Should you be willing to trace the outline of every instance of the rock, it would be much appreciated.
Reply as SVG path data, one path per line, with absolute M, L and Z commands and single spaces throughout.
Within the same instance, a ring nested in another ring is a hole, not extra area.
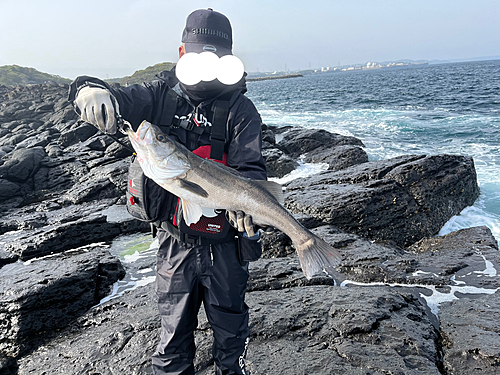
M 415 278 L 420 283 L 439 285 L 460 285 L 464 284 L 475 287 L 492 289 L 500 287 L 500 275 L 495 271 L 500 269 L 500 254 L 497 241 L 489 228 L 481 226 L 464 229 L 441 236 L 423 239 L 407 249 L 413 258 L 418 262 L 416 271 L 420 271 Z
M 53 124 L 70 124 L 77 121 L 78 120 L 78 116 L 75 112 L 72 107 L 67 107 L 58 111 L 53 113 L 53 114 L 49 112 L 48 115 L 51 117 L 46 118 L 46 121 Z
M 124 144 L 129 146 L 128 148 L 124 147 L 121 143 L 115 142 L 111 144 L 107 147 L 105 152 L 106 156 L 116 159 L 123 159 L 131 156 L 133 152 L 132 153 L 132 148 L 128 139 L 122 138 L 120 141 Z
M 23 233 L 12 238 L 4 246 L 4 250 L 16 255 L 23 260 L 27 260 L 65 251 L 82 245 L 100 241 L 110 240 L 120 234 L 120 226 L 116 223 L 108 223 L 104 215 L 94 214 L 88 217 L 84 217 L 70 222 L 48 225 L 38 229 L 28 230 Z M 10 237 L 8 232 L 1 236 L 6 239 Z
M 53 157 L 61 156 L 63 153 L 63 151 L 59 145 L 55 144 L 48 144 L 45 148 L 45 152 L 46 152 L 48 156 Z
M 105 151 L 108 146 L 112 143 L 113 143 L 113 139 L 106 135 L 101 135 L 97 132 L 96 134 L 88 139 L 82 143 L 81 147 L 87 147 L 91 150 L 98 151 Z
M 41 161 L 46 155 L 42 147 L 36 147 L 35 148 L 15 150 L 10 156 L 10 157 L 0 168 L 0 178 L 2 178 L 14 182 L 25 182 L 37 172 L 40 167 Z
M 97 133 L 97 129 L 91 124 L 84 123 L 76 127 L 62 132 L 59 138 L 59 144 L 64 148 L 74 144 L 78 142 L 81 142 L 86 140 L 92 136 Z
M 3 137 L 0 140 L 0 146 L 14 146 L 23 141 L 28 137 L 24 134 L 15 134 L 13 135 L 7 135 Z
M 21 190 L 20 186 L 13 182 L 3 179 L 0 178 L 0 201 L 3 201 L 11 199 L 13 197 L 22 195 L 21 194 Z
M 107 198 L 117 198 L 125 194 L 128 169 L 130 162 L 129 160 L 121 160 L 92 169 L 89 173 L 83 176 L 63 195 L 62 200 L 71 202 L 77 204 L 94 200 L 101 200 Z
M 341 265 L 307 281 L 289 238 L 277 230 L 262 236 L 263 258 L 251 264 L 246 301 L 251 310 L 252 341 L 246 366 L 255 374 L 431 374 L 464 375 L 493 371 L 498 364 L 497 318 L 500 259 L 496 240 L 486 227 L 470 228 L 434 238 L 443 223 L 476 200 L 479 192 L 472 158 L 448 155 L 410 155 L 369 163 L 360 140 L 320 130 L 262 125 L 264 153 L 270 176 L 285 176 L 300 163 L 328 163 L 329 171 L 290 182 L 287 187 L 287 207 L 293 210 L 297 219 L 344 255 Z M 0 374 L 46 373 L 81 374 L 151 374 L 150 359 L 159 337 L 159 320 L 153 283 L 122 294 L 122 288 L 151 281 L 155 261 L 153 248 L 143 252 L 136 263 L 124 262 L 128 275 L 116 285 L 125 268 L 98 241 L 114 241 L 110 251 L 120 248 L 120 234 L 149 231 L 149 224 L 129 217 L 124 196 L 130 152 L 79 119 L 66 99 L 68 86 L 50 84 L 0 88 L 0 191 L 0 205 Z M 198 315 L 196 370 L 202 375 L 213 373 L 212 333 L 203 311 Z M 111 285 L 117 294 L 108 296 Z M 492 294 L 479 298 L 477 293 Z
M 18 143 L 16 147 L 17 149 L 22 148 L 45 147 L 52 141 L 58 138 L 60 136 L 52 133 L 47 130 L 31 136 L 30 136 L 21 142 Z
M 95 301 L 101 301 L 105 297 L 110 294 L 113 284 L 124 277 L 126 272 L 121 262 L 115 257 L 108 253 L 107 252 L 104 256 L 99 259 L 98 271 L 97 273 L 96 286 Z
M 368 156 L 364 150 L 360 146 L 346 145 L 341 145 L 334 147 L 328 147 L 322 146 L 312 152 L 307 153 L 303 161 L 307 163 L 326 163 L 329 165 L 328 170 L 333 170 L 335 171 L 344 169 L 362 163 L 368 162 Z
M 18 260 L 18 256 L 16 256 L 16 255 L 3 250 L 4 249 L 0 249 L 0 268 L 7 264 L 16 262 Z
M 47 374 L 60 373 L 67 375 L 96 373 L 109 374 L 120 372 L 131 374 L 152 374 L 151 365 L 151 356 L 156 347 L 159 333 L 160 322 L 154 295 L 154 289 L 151 284 L 126 294 L 123 298 L 112 300 L 103 305 L 95 307 L 77 321 L 48 345 L 42 346 L 32 354 L 19 359 L 18 370 L 19 375 L 35 372 L 42 368 Z
M 263 156 L 265 160 L 268 178 L 275 177 L 280 178 L 295 170 L 300 164 L 289 156 L 285 154 L 279 149 L 274 148 L 272 149 L 267 149 L 262 152 Z
M 293 128 L 283 133 L 283 139 L 279 142 L 280 148 L 293 157 L 297 157 L 304 154 L 309 153 L 320 148 L 324 148 L 326 144 L 330 147 L 349 145 L 364 147 L 364 145 L 358 138 L 331 133 L 325 130 L 319 129 L 313 129 Z
M 450 287 L 459 292 L 458 286 L 464 284 L 471 287 L 494 289 L 500 287 L 500 276 L 496 275 L 494 270 L 500 269 L 500 252 L 495 238 L 487 227 L 468 228 L 442 236 L 421 240 L 406 250 L 390 244 L 370 241 L 354 234 L 347 233 L 333 226 L 318 226 L 311 231 L 325 240 L 342 254 L 343 259 L 340 265 L 327 271 L 340 283 L 347 280 L 351 283 L 384 283 L 412 285 L 426 285 L 439 287 L 441 293 L 450 293 Z M 287 236 L 277 231 L 270 235 L 263 235 L 263 257 L 286 257 L 269 260 L 263 259 L 251 264 L 261 270 L 257 279 L 249 281 L 249 290 L 263 290 L 267 288 L 277 289 L 284 286 L 304 285 L 298 259 L 294 255 L 295 251 Z M 332 280 L 315 280 L 315 284 L 328 285 Z M 269 276 L 275 274 L 280 275 L 276 280 Z M 428 295 L 433 294 L 430 288 Z M 277 270 L 271 271 L 269 267 Z
M 4 128 L 0 128 L 0 139 L 4 137 L 5 135 L 10 134 L 10 131 L 8 129 Z M 2 150 L 4 146 L 0 146 L 0 150 Z M 5 126 L 5 124 L 2 125 Z
M 288 289 L 280 291 L 258 292 L 250 293 L 247 302 L 250 306 L 252 339 L 248 355 L 247 365 L 252 373 L 261 374 L 285 373 L 304 374 L 367 374 L 370 368 L 370 374 L 408 373 L 417 374 L 440 374 L 439 369 L 438 335 L 419 300 L 410 293 L 385 287 L 363 288 L 343 288 L 328 286 L 314 286 Z
M 0 218 L 0 251 L 10 254 L 1 258 L 18 257 L 25 260 L 66 251 L 79 246 L 101 241 L 108 241 L 121 234 L 144 232 L 150 231 L 150 224 L 135 219 L 127 213 L 125 205 L 115 207 L 113 198 L 68 206 L 63 206 L 55 201 L 46 201 L 15 210 L 9 215 Z
M 438 335 L 419 300 L 410 293 L 385 287 L 369 288 L 342 288 L 330 286 L 307 286 L 280 290 L 247 293 L 247 302 L 250 308 L 251 340 L 246 365 L 255 374 L 274 374 L 280 372 L 326 374 L 336 373 L 367 374 L 366 369 L 370 368 L 373 374 L 380 373 L 440 374 L 439 369 Z M 130 292 L 121 300 L 112 300 L 90 311 L 48 345 L 43 346 L 30 355 L 20 359 L 18 365 L 18 375 L 26 374 L 41 368 L 48 373 L 60 372 L 66 374 L 96 373 L 109 374 L 114 373 L 151 374 L 150 359 L 159 338 L 159 319 L 152 285 Z M 198 329 L 195 333 L 195 340 L 198 348 L 195 360 L 196 370 L 203 374 L 211 373 L 211 332 L 204 313 L 200 311 Z
M 327 276 L 321 276 L 315 277 L 310 280 L 306 279 L 301 269 L 298 257 L 283 257 L 271 259 L 262 258 L 255 262 L 252 262 L 250 266 L 250 275 L 247 292 L 271 290 L 276 290 L 294 287 L 317 285 L 335 285 L 336 281 L 334 278 Z
M 408 246 L 423 238 L 436 234 L 451 217 L 458 214 L 466 207 L 472 205 L 480 194 L 473 162 L 469 157 L 445 155 L 424 157 L 408 156 L 389 160 L 365 163 L 339 171 L 326 172 L 306 178 L 293 181 L 287 185 L 285 205 L 290 211 L 312 216 L 322 221 L 336 226 L 348 232 L 355 233 L 369 239 L 385 241 L 391 241 L 400 246 Z
M 34 111 L 37 112 L 50 112 L 54 110 L 54 103 L 39 103 L 41 104 L 36 104 L 31 106 L 29 109 Z
M 105 248 L 96 246 L 86 248 L 82 248 L 63 254 L 36 260 L 25 264 L 15 263 L 4 266 L 0 270 L 0 316 L 4 324 L 0 325 L 0 352 L 3 357 L 15 358 L 32 350 L 98 302 L 96 297 L 108 292 L 109 285 L 113 283 L 125 274 L 118 261 L 109 259 L 109 254 Z M 105 287 L 106 291 L 98 290 Z
M 491 375 L 499 373 L 500 359 L 500 291 L 491 295 L 478 298 L 463 298 L 442 304 L 440 308 L 440 328 L 443 339 L 444 369 L 451 374 L 478 374 Z
M 273 131 L 270 129 L 264 124 L 263 123 L 262 130 L 262 138 L 263 142 L 267 143 L 271 145 L 275 145 L 276 143 L 276 137 Z
M 269 230 L 264 231 L 261 236 L 261 242 L 263 251 L 262 256 L 264 258 L 284 257 L 295 254 L 295 250 L 292 246 L 290 238 L 280 231 L 272 228 L 268 228 Z M 303 226 L 309 229 L 315 228 L 323 225 L 323 223 L 310 216 L 299 214 L 293 214 L 294 218 L 298 220 Z
M 368 283 L 380 282 L 385 283 L 415 285 L 432 285 L 442 287 L 444 292 L 449 287 L 464 284 L 478 288 L 500 288 L 500 276 L 487 274 L 495 269 L 500 269 L 500 255 L 495 238 L 487 227 L 477 227 L 465 229 L 442 236 L 422 240 L 406 250 L 387 244 L 373 242 L 352 234 L 345 233 L 329 226 L 314 228 L 313 232 L 327 241 L 343 255 L 343 261 L 336 269 L 335 275 L 355 282 Z

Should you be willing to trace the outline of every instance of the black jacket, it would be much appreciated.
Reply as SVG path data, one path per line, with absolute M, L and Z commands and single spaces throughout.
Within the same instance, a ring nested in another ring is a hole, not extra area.
M 198 116 L 205 117 L 210 121 L 212 116 L 214 99 L 205 100 L 198 103 L 189 98 L 175 76 L 174 71 L 166 71 L 158 74 L 158 80 L 140 85 L 135 84 L 125 87 L 114 88 L 101 80 L 93 77 L 81 76 L 76 79 L 70 87 L 69 100 L 74 101 L 78 90 L 87 85 L 97 85 L 110 90 L 117 100 L 122 117 L 129 122 L 136 129 L 142 121 L 146 120 L 156 125 L 166 125 L 166 113 L 167 95 L 169 90 L 174 90 L 182 99 L 178 101 L 176 115 L 182 117 L 196 111 Z M 221 94 L 232 91 L 229 113 L 226 129 L 226 140 L 225 151 L 228 155 L 228 165 L 244 176 L 249 178 L 263 180 L 267 177 L 265 163 L 261 153 L 262 140 L 260 115 L 251 101 L 244 94 L 246 90 L 245 80 L 243 79 L 237 84 L 229 87 Z M 170 135 L 191 150 L 210 144 L 209 132 L 198 136 L 181 128 L 173 128 Z

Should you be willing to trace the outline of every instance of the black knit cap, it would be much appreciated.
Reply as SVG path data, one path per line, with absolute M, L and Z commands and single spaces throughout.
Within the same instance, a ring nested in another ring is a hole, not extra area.
M 187 17 L 186 24 L 182 37 L 182 43 L 185 43 L 185 48 L 186 52 L 194 52 L 199 53 L 207 51 L 215 53 L 220 57 L 225 55 L 232 54 L 232 30 L 231 25 L 227 17 L 220 13 L 210 8 L 206 9 L 195 10 Z

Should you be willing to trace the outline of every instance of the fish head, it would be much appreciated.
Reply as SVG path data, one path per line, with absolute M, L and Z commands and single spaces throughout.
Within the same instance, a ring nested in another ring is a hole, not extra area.
M 144 120 L 135 133 L 131 128 L 126 130 L 127 134 L 136 153 L 140 164 L 146 175 L 158 183 L 165 182 L 169 179 L 180 176 L 189 169 L 189 163 L 187 159 L 178 149 L 176 143 L 163 133 L 160 128 Z
M 127 132 L 132 145 L 137 154 L 141 156 L 156 159 L 162 161 L 167 158 L 175 152 L 176 148 L 175 144 L 156 126 L 146 121 L 143 121 L 135 133 L 130 127 Z

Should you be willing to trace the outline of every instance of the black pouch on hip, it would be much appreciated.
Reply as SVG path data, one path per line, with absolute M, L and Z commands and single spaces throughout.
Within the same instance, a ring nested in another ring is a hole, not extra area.
M 126 197 L 127 197 L 127 209 L 130 215 L 139 220 L 148 222 L 161 221 L 165 221 L 168 212 L 165 208 L 170 193 L 158 185 L 152 180 L 145 176 L 136 157 L 134 156 L 129 168 Z
M 239 258 L 240 262 L 250 262 L 258 260 L 262 254 L 262 248 L 260 238 L 259 240 L 251 239 L 245 237 L 240 233 L 238 237 L 238 250 Z

